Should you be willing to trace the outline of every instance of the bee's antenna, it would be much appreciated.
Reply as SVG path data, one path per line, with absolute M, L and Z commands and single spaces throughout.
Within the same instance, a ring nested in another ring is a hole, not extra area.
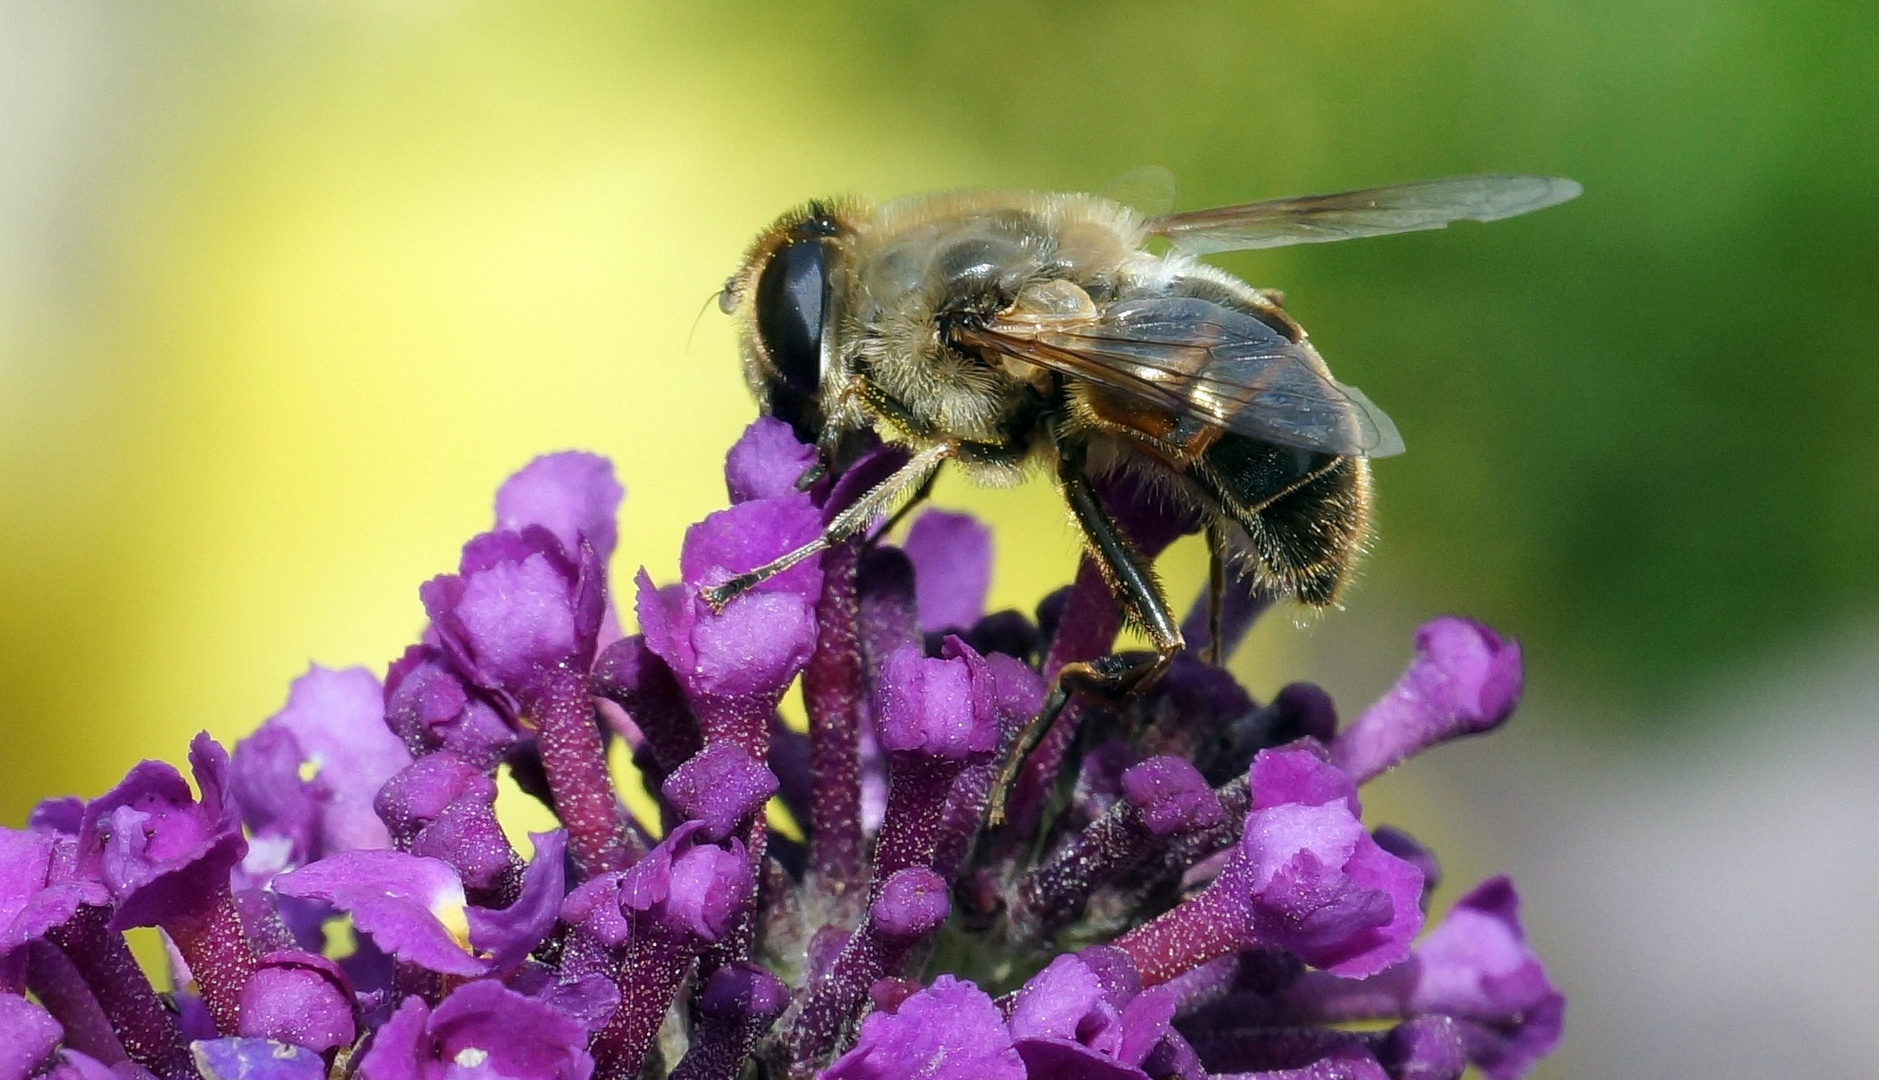
M 713 292 L 700 307 L 688 334 L 686 351 L 689 355 L 696 332 L 706 312 L 714 303 L 727 314 L 735 308 L 727 305 L 726 295 L 729 288 L 728 284 L 725 288 Z

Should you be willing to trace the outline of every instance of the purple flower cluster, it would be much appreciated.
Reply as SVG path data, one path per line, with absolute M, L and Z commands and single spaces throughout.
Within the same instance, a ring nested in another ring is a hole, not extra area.
M 1521 691 L 1519 647 L 1462 618 L 1425 624 L 1398 685 L 1343 728 L 1322 690 L 1300 683 L 1259 705 L 1222 670 L 1185 653 L 1155 688 L 1119 701 L 1075 699 L 1012 787 L 1002 826 L 985 825 L 1000 766 L 1059 668 L 1111 650 L 1120 619 L 1091 567 L 1029 616 L 984 612 L 991 536 L 970 518 L 929 510 L 898 549 L 879 537 L 845 543 L 714 609 L 703 591 L 798 547 L 905 455 L 878 445 L 840 476 L 806 483 L 815 455 L 779 423 L 762 419 L 731 449 L 726 472 L 731 505 L 688 531 L 675 583 L 636 577 L 637 635 L 623 636 L 606 581 L 621 491 L 606 460 L 574 452 L 539 458 L 500 488 L 494 529 L 468 541 L 457 569 L 420 588 L 430 628 L 385 674 L 315 668 L 293 684 L 286 707 L 229 752 L 203 734 L 190 745 L 190 775 L 146 761 L 102 797 L 44 802 L 22 830 L 0 829 L 0 1079 L 117 1080 L 552 1080 L 777 1077 L 831 1080 L 1185 1080 L 1457 1077 L 1470 1062 L 1494 1080 L 1517 1078 L 1559 1040 L 1564 1002 L 1523 937 L 1511 883 L 1491 879 L 1425 929 L 1436 860 L 1404 832 L 1362 824 L 1358 786 L 1411 755 L 1504 721 Z M 1190 526 L 1124 483 L 1104 495 L 1140 548 L 1151 554 Z M 518 852 L 495 811 L 503 771 L 562 823 Z M 614 742 L 637 763 L 660 820 L 632 814 L 606 766 Z M 133 961 L 123 931 L 156 926 L 170 953 L 165 990 Z M 1221 624 L 1227 652 L 1258 607 L 1236 592 Z M 807 731 L 782 722 L 778 704 L 800 678 Z

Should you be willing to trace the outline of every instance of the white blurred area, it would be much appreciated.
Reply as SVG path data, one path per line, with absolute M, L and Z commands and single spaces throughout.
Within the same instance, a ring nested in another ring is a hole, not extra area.
M 1830 647 L 1716 680 L 1713 697 L 1662 724 L 1665 736 L 1594 744 L 1582 732 L 1611 729 L 1600 719 L 1545 705 L 1546 687 L 1528 687 L 1535 702 L 1495 734 L 1446 747 L 1400 767 L 1371 806 L 1403 807 L 1405 825 L 1435 845 L 1449 865 L 1443 893 L 1449 900 L 1485 873 L 1508 871 L 1521 889 L 1528 932 L 1570 1001 L 1565 1044 L 1533 1076 L 1593 1080 L 1744 1080 L 1879 1077 L 1879 697 L 1879 628 L 1869 628 Z

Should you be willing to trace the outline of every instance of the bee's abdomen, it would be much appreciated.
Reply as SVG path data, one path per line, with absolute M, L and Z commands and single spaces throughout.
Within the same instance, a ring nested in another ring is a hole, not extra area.
M 1274 445 L 1236 434 L 1227 434 L 1208 449 L 1191 474 L 1244 530 L 1270 587 L 1317 607 L 1334 602 L 1367 538 L 1370 497 L 1367 466 L 1361 458 L 1342 457 Z

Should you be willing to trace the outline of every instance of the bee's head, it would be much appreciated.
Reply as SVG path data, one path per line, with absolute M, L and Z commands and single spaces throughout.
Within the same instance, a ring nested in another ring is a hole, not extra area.
M 754 243 L 741 270 L 727 284 L 719 299 L 721 309 L 738 317 L 747 378 L 764 412 L 790 423 L 799 439 L 815 443 L 824 419 L 820 399 L 826 326 L 830 323 L 830 271 L 839 238 L 847 232 L 827 203 L 813 202 L 782 217 Z

